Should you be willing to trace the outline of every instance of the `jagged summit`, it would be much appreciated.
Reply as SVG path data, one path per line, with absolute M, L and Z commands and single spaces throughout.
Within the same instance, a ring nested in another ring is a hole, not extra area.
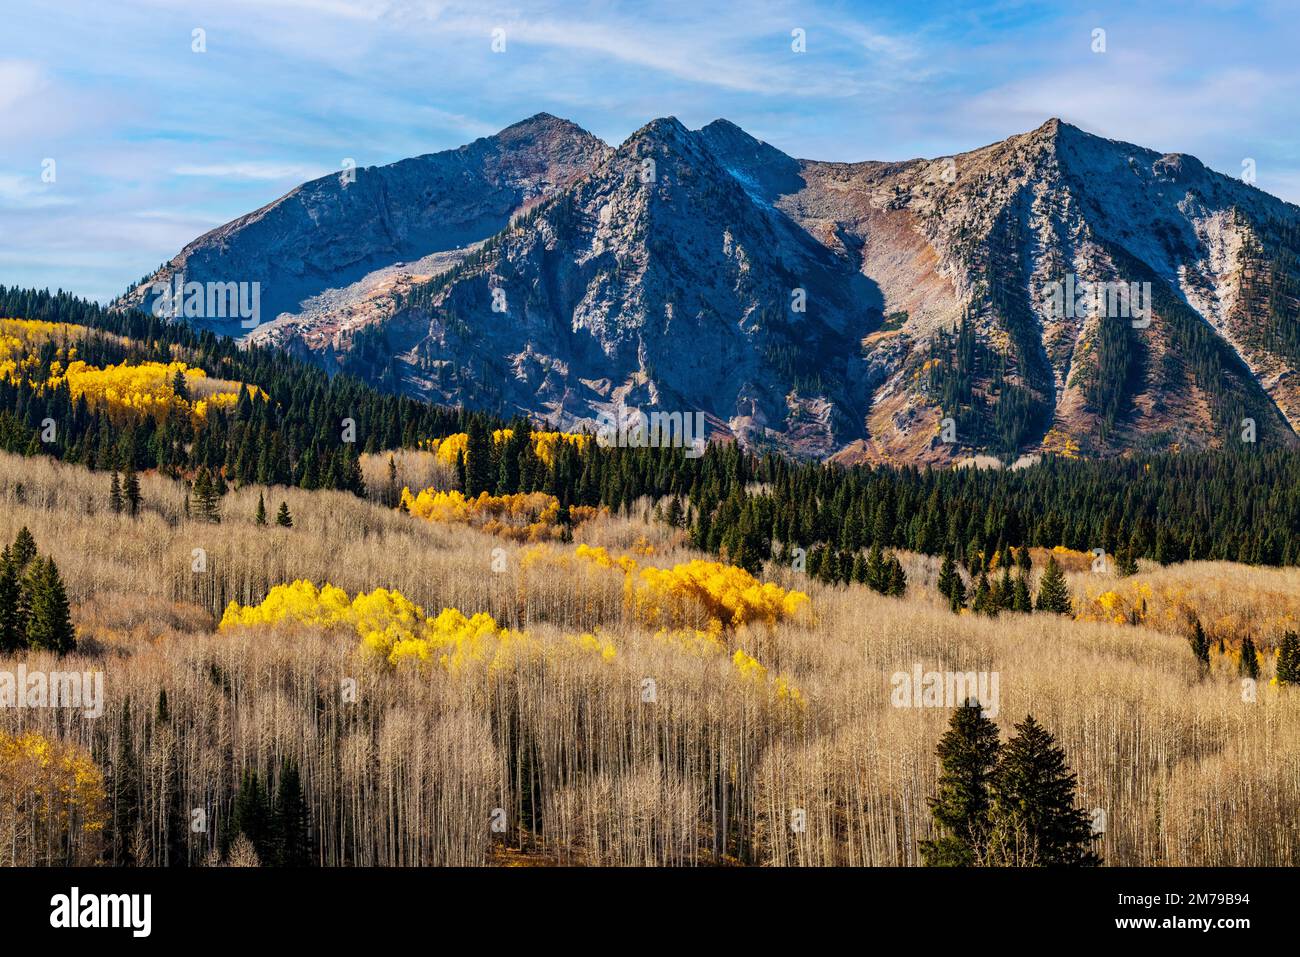
M 1253 419 L 1261 442 L 1293 444 L 1300 424 L 1300 345 L 1294 289 L 1300 286 L 1300 209 L 1178 153 L 1162 153 L 1092 134 L 1055 116 L 1029 132 L 946 158 L 828 163 L 793 158 L 723 118 L 692 131 L 671 115 L 650 121 L 613 149 L 568 120 L 541 113 L 460 148 L 361 171 L 349 186 L 327 176 L 194 241 L 158 275 L 262 281 L 278 319 L 253 330 L 253 340 L 279 345 L 411 395 L 536 416 L 570 429 L 617 405 L 705 414 L 712 430 L 756 447 L 867 460 L 948 462 L 990 453 L 1007 457 L 1044 451 L 1108 455 L 1135 449 L 1188 448 L 1237 442 L 1243 418 Z M 1149 284 L 1150 323 L 1048 309 L 1044 292 L 1067 277 L 1078 282 Z M 940 422 L 956 421 L 956 441 L 944 441 Z

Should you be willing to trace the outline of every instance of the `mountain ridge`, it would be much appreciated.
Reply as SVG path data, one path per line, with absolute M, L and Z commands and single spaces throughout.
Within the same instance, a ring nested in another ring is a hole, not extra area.
M 1252 439 L 1294 445 L 1300 421 L 1299 342 L 1295 333 L 1300 209 L 1208 168 L 1188 154 L 1159 152 L 1096 136 L 1054 117 L 1033 130 L 952 157 L 847 163 L 794 159 L 721 117 L 693 132 L 671 116 L 650 121 L 613 149 L 570 122 L 540 113 L 458 150 L 413 158 L 442 175 L 373 202 L 392 213 L 390 230 L 331 260 L 314 254 L 332 226 L 326 221 L 293 260 L 308 294 L 250 335 L 414 396 L 542 418 L 562 428 L 584 427 L 617 406 L 703 413 L 712 431 L 755 447 L 844 460 L 954 462 L 991 454 L 1007 459 L 1046 451 L 1107 455 L 1150 449 L 1225 445 L 1252 419 Z M 1066 276 L 1085 282 L 1151 283 L 1151 323 L 1138 330 L 1113 317 L 1047 315 L 1042 292 Z M 249 231 L 253 219 L 328 176 L 194 241 L 170 264 L 171 272 L 236 263 L 250 274 L 277 249 Z M 446 191 L 414 211 L 402 203 L 437 191 Z M 272 291 L 273 309 L 305 290 Z M 385 176 L 384 167 L 359 170 L 356 183 Z M 446 169 L 455 162 L 466 173 L 449 189 Z M 148 306 L 144 284 L 123 301 Z M 505 297 L 505 310 L 493 311 L 493 289 Z

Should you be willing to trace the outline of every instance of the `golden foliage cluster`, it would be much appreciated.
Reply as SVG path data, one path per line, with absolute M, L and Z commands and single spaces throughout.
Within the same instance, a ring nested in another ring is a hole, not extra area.
M 353 630 L 360 639 L 362 652 L 379 656 L 395 667 L 405 662 L 436 663 L 450 673 L 460 673 L 471 665 L 486 665 L 490 674 L 511 666 L 519 656 L 539 653 L 540 648 L 527 633 L 500 627 L 490 614 L 480 612 L 467 616 L 457 608 L 445 608 L 434 618 L 399 592 L 380 587 L 349 600 L 346 592 L 327 583 L 318 588 L 310 581 L 301 580 L 273 587 L 261 603 L 244 607 L 231 601 L 218 628 L 222 630 L 282 625 L 286 622 L 322 630 L 340 626 Z M 572 646 L 597 653 L 608 662 L 617 654 L 611 642 L 586 634 L 566 636 Z
M 93 864 L 94 838 L 106 825 L 106 794 L 103 774 L 87 752 L 76 745 L 32 731 L 10 734 L 0 730 L 0 808 L 0 858 L 11 864 Z
M 401 504 L 410 514 L 433 522 L 472 525 L 485 531 L 518 541 L 542 541 L 561 537 L 564 533 L 559 523 L 560 503 L 556 497 L 542 492 L 522 493 L 493 496 L 485 492 L 476 497 L 467 497 L 457 490 L 425 489 L 414 496 L 407 487 L 402 489 Z M 570 525 L 578 525 L 600 514 L 602 509 L 590 506 L 575 506 L 570 509 Z
M 195 424 L 203 421 L 211 410 L 232 407 L 237 401 L 241 384 L 208 379 L 204 370 L 181 361 L 122 363 L 105 368 L 96 367 L 76 358 L 77 350 L 74 340 L 89 332 L 84 327 L 31 320 L 0 319 L 0 377 L 14 383 L 39 365 L 36 347 L 47 341 L 60 342 L 49 378 L 36 386 L 51 389 L 66 384 L 73 399 L 84 397 L 92 408 L 104 408 L 115 421 L 147 416 L 161 422 L 178 415 L 186 416 Z M 188 397 L 177 395 L 173 386 L 178 371 L 187 379 Z M 251 386 L 253 393 L 264 395 L 258 387 Z
M 761 582 L 744 569 L 715 561 L 696 559 L 667 568 L 643 566 L 629 556 L 611 557 L 606 549 L 582 544 L 575 551 L 575 557 L 603 568 L 618 568 L 627 577 L 627 592 L 637 611 L 639 618 L 649 624 L 678 623 L 692 619 L 691 610 L 703 610 L 708 619 L 721 622 L 724 626 L 739 627 L 757 623 L 773 626 L 781 621 L 796 618 L 810 608 L 809 596 L 801 591 L 787 590 L 772 582 Z
M 534 453 L 547 466 L 553 464 L 557 448 L 562 443 L 574 446 L 581 450 L 592 440 L 588 434 L 533 430 L 531 434 Z M 434 453 L 440 462 L 448 466 L 454 466 L 459 456 L 467 450 L 468 433 L 455 433 L 444 438 L 424 440 L 421 447 Z M 513 437 L 513 428 L 493 430 L 493 440 L 496 445 L 502 445 Z

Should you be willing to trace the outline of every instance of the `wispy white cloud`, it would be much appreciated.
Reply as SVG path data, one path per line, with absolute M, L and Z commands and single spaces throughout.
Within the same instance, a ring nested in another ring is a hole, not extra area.
M 0 115 L 21 101 L 35 95 L 47 82 L 43 72 L 38 64 L 23 60 L 3 59 L 0 63 Z
M 73 204 L 74 200 L 58 191 L 57 185 L 53 183 L 43 183 L 38 176 L 26 176 L 4 173 L 0 173 L 0 208 L 21 209 L 35 209 L 69 205 Z
M 291 163 L 268 161 L 253 161 L 249 160 L 223 163 L 185 164 L 175 167 L 172 171 L 176 176 L 253 180 L 289 180 L 300 182 L 320 177 L 329 171 L 316 167 Z

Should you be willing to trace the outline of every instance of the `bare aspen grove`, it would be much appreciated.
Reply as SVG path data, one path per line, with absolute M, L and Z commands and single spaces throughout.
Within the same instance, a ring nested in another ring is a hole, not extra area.
M 996 723 L 1005 735 L 1030 713 L 1055 736 L 1077 778 L 1077 802 L 1092 818 L 1106 865 L 1293 865 L 1300 861 L 1300 691 L 1272 681 L 1276 655 L 1266 641 L 1248 694 L 1224 643 L 1203 671 L 1169 607 L 1188 601 L 1220 632 L 1271 614 L 1279 630 L 1295 620 L 1300 571 L 1203 562 L 1143 567 L 1125 580 L 1066 568 L 1075 615 L 953 615 L 935 589 L 939 560 L 903 551 L 908 593 L 889 597 L 857 584 L 827 586 L 773 559 L 750 591 L 779 610 L 712 623 L 690 590 L 637 591 L 632 573 L 704 562 L 680 528 L 653 519 L 653 500 L 575 524 L 572 541 L 518 542 L 465 525 L 427 521 L 381 500 L 341 492 L 247 485 L 221 497 L 219 524 L 197 519 L 182 482 L 142 473 L 138 514 L 113 512 L 109 474 L 40 457 L 0 456 L 0 539 L 10 543 L 24 527 L 63 575 L 78 647 L 61 658 L 40 650 L 2 658 L 0 668 L 103 673 L 104 702 L 98 717 L 70 708 L 0 708 L 0 743 L 36 733 L 86 762 L 77 780 L 102 780 L 100 796 L 53 815 L 54 801 L 30 808 L 14 760 L 1 780 L 0 858 L 7 864 L 131 862 L 142 865 L 257 863 L 257 855 L 228 838 L 241 783 L 252 773 L 272 792 L 291 765 L 302 782 L 313 865 L 920 865 L 920 843 L 935 834 L 929 803 L 941 771 L 934 751 L 952 716 L 951 702 L 899 704 L 895 677 L 920 671 L 998 674 Z M 302 581 L 325 607 L 327 584 L 348 600 L 381 588 L 390 607 L 416 608 L 430 635 L 445 608 L 478 622 L 487 653 L 459 656 L 388 642 L 344 621 L 275 612 L 270 604 Z M 394 459 L 412 490 L 447 478 L 426 452 Z M 387 453 L 362 460 L 369 489 L 380 489 L 388 479 Z M 293 525 L 257 522 L 259 497 L 272 518 L 283 501 Z M 1145 598 L 1145 620 L 1133 625 L 1119 603 Z M 140 801 L 127 828 L 117 803 L 128 789 Z

